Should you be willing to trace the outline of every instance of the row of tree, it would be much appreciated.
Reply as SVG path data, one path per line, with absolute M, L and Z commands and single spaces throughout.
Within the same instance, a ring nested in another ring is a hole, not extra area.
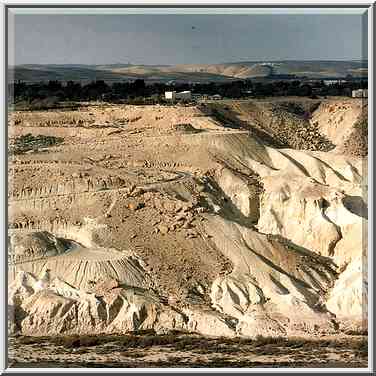
M 22 102 L 29 102 L 45 100 L 66 101 L 88 101 L 93 100 L 126 101 L 143 98 L 152 98 L 156 100 L 162 100 L 165 91 L 175 90 L 180 91 L 189 90 L 196 94 L 211 95 L 218 94 L 225 98 L 238 99 L 244 97 L 289 96 L 334 96 L 351 95 L 352 90 L 367 87 L 367 81 L 349 81 L 328 85 L 323 81 L 312 81 L 291 80 L 277 81 L 265 80 L 261 81 L 245 80 L 226 82 L 215 82 L 194 84 L 186 83 L 173 84 L 159 83 L 146 84 L 144 80 L 138 79 L 132 82 L 117 82 L 109 84 L 104 81 L 95 81 L 84 84 L 79 82 L 72 82 L 50 81 L 46 83 L 27 83 L 19 81 L 9 85 L 9 98 L 12 103 Z

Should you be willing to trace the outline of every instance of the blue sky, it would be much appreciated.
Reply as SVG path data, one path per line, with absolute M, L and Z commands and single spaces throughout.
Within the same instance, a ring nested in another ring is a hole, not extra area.
M 218 14 L 214 15 L 139 15 L 34 15 L 16 14 L 9 19 L 9 60 L 11 64 L 53 64 L 101 64 L 120 63 L 147 64 L 205 64 L 236 61 L 269 60 L 311 60 L 362 59 L 362 40 L 366 41 L 362 32 L 362 16 L 345 14 L 309 14 L 273 15 L 269 14 L 239 15 Z

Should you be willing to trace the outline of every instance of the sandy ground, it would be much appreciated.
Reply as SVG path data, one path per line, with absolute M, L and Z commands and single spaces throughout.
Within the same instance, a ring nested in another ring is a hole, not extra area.
M 82 344 L 79 343 L 79 337 L 62 340 L 62 344 L 56 344 L 57 341 L 28 337 L 10 338 L 9 366 L 17 368 L 49 367 L 78 368 L 82 367 L 109 368 L 157 368 L 161 367 L 176 368 L 217 368 L 226 367 L 230 368 L 279 367 L 289 367 L 293 368 L 302 367 L 319 368 L 346 367 L 350 368 L 367 367 L 367 341 L 365 337 L 358 336 L 326 337 L 312 340 L 299 338 L 292 338 L 288 340 L 266 338 L 253 340 L 206 338 L 194 335 L 174 335 L 161 336 L 147 335 L 134 337 L 124 336 L 101 337 L 93 338 L 89 337 L 81 338 Z

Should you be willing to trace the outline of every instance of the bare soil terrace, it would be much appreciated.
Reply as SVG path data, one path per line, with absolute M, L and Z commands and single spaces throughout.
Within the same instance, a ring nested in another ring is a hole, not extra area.
M 367 365 L 367 338 L 365 276 L 362 269 L 365 245 L 363 238 L 367 207 L 364 197 L 368 178 L 364 175 L 367 152 L 362 102 L 340 98 L 335 101 L 269 101 L 208 103 L 197 106 L 166 106 L 90 105 L 74 111 L 22 111 L 10 114 L 9 125 L 8 195 L 9 205 L 9 320 L 10 346 L 9 359 L 11 367 L 362 367 Z

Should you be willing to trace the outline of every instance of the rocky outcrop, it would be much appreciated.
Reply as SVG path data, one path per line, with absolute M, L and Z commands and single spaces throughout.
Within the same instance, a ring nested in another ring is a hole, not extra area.
M 86 140 L 67 137 L 55 155 L 19 155 L 10 162 L 9 275 L 10 329 L 12 333 L 36 335 L 119 333 L 148 329 L 162 333 L 174 329 L 195 332 L 210 336 L 296 336 L 332 334 L 339 330 L 366 331 L 367 293 L 366 255 L 367 193 L 366 159 L 332 152 L 319 152 L 306 149 L 327 150 L 324 128 L 309 121 L 301 107 L 281 103 L 263 108 L 248 107 L 251 111 L 266 111 L 253 119 L 264 119 L 266 128 L 262 131 L 260 123 L 248 128 L 225 127 L 195 107 L 123 106 L 55 116 L 43 128 L 46 133 L 76 132 Z M 23 133 L 23 125 L 38 133 L 47 119 L 45 113 L 20 113 L 13 131 Z M 120 121 L 116 133 L 101 132 L 99 125 L 103 122 Z M 243 117 L 247 106 L 236 104 Z M 278 147 L 271 147 L 270 138 L 277 140 Z M 127 123 L 127 129 L 121 129 L 120 123 Z M 288 128 L 289 132 L 284 135 L 280 131 Z
M 183 329 L 187 327 L 187 320 L 184 315 L 165 306 L 156 297 L 145 291 L 132 288 L 111 288 L 103 294 L 85 293 L 71 286 L 59 278 L 56 278 L 42 290 L 38 290 L 33 286 L 29 285 L 24 281 L 33 277 L 22 272 L 18 277 L 24 280 L 13 287 L 9 305 L 24 313 L 16 315 L 12 318 L 15 323 L 14 331 L 18 330 L 25 334 L 32 335 L 84 334 L 89 332 L 93 334 L 114 333 L 121 333 L 138 330 L 154 329 L 158 332 L 175 329 Z
M 208 221 L 207 228 L 208 234 L 217 235 L 213 238 L 217 247 L 229 258 L 234 266 L 230 274 L 219 277 L 213 284 L 211 294 L 213 305 L 220 311 L 238 319 L 237 332 L 243 335 L 252 336 L 257 334 L 278 336 L 283 335 L 295 335 L 323 330 L 327 332 L 333 330 L 332 321 L 334 317 L 325 307 L 324 295 L 334 284 L 337 273 L 335 265 L 328 259 L 317 256 L 312 252 L 285 244 L 276 238 L 272 238 L 237 224 L 231 224 L 216 218 L 212 218 Z

